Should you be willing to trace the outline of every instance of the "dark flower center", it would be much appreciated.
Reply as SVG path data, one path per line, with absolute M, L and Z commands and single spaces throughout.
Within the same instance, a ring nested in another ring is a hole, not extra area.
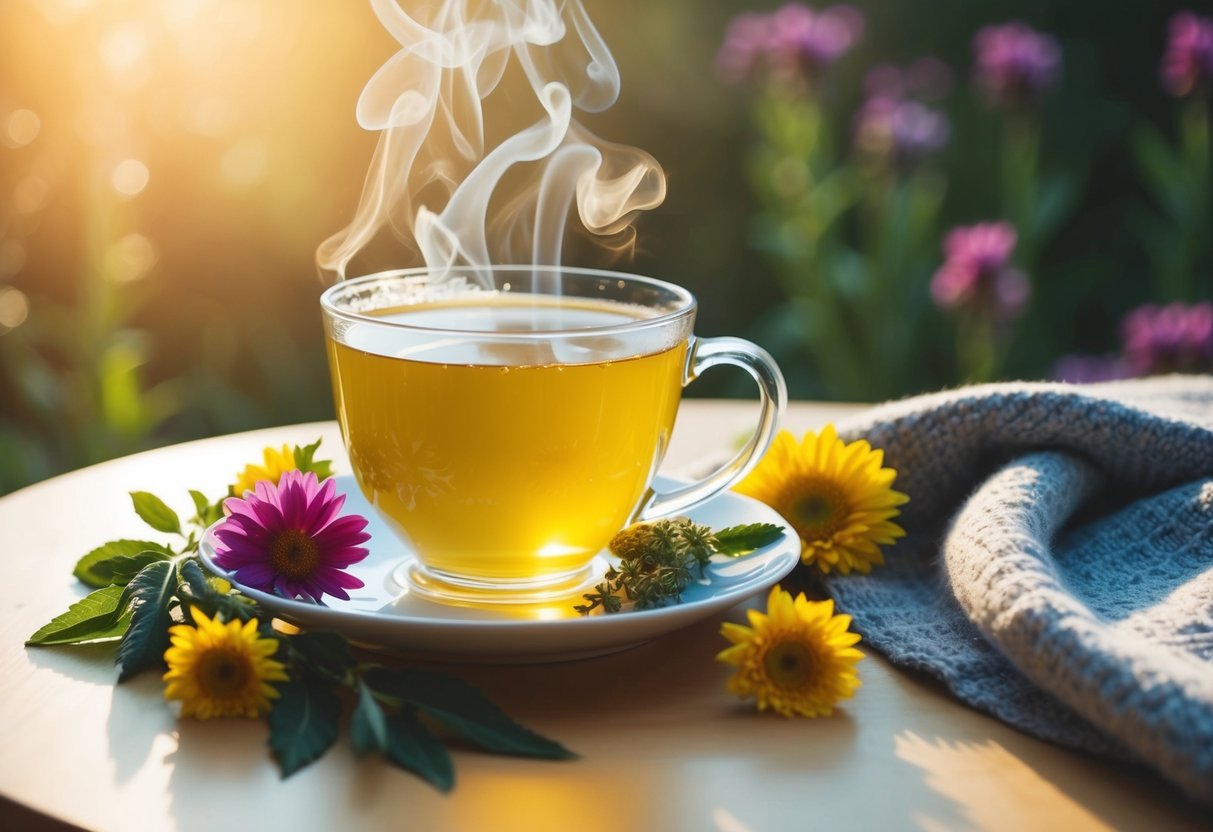
M 820 541 L 828 539 L 844 526 L 850 512 L 850 508 L 841 489 L 833 481 L 815 480 L 798 484 L 794 491 L 795 495 L 789 509 L 789 519 L 796 528 L 802 538 L 807 541 Z
M 292 578 L 306 578 L 312 576 L 319 565 L 320 559 L 319 547 L 311 537 L 300 529 L 286 529 L 278 534 L 271 543 L 269 553 L 270 564 L 277 573 Z
M 220 699 L 230 698 L 239 694 L 245 690 L 250 678 L 251 668 L 246 657 L 233 651 L 224 649 L 213 649 L 206 652 L 200 657 L 196 674 L 198 685 L 208 697 Z
M 763 658 L 764 667 L 768 676 L 775 684 L 786 687 L 802 686 L 812 678 L 816 663 L 813 655 L 805 644 L 795 641 L 782 641 L 769 648 Z

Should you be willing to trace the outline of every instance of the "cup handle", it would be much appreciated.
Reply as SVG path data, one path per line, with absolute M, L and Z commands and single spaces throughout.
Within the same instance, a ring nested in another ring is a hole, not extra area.
M 745 370 L 758 384 L 761 409 L 757 429 L 740 451 L 722 466 L 701 480 L 667 492 L 657 492 L 651 489 L 635 515 L 636 520 L 648 520 L 678 513 L 739 482 L 757 463 L 772 443 L 787 402 L 786 383 L 773 358 L 764 350 L 751 342 L 736 337 L 692 338 L 690 343 L 683 386 L 690 384 L 706 369 L 723 364 L 732 364 Z

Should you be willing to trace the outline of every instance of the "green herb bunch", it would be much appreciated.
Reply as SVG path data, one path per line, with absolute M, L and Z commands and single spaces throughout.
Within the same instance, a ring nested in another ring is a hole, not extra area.
M 127 539 L 108 542 L 81 557 L 73 574 L 95 590 L 31 635 L 26 646 L 78 645 L 114 641 L 120 684 L 147 670 L 161 671 L 170 641 L 169 628 L 191 620 L 191 607 L 224 621 L 257 619 L 259 636 L 279 642 L 274 658 L 286 666 L 288 680 L 275 685 L 278 694 L 267 716 L 269 746 L 285 777 L 316 760 L 335 742 L 346 706 L 353 706 L 348 729 L 356 753 L 375 754 L 447 791 L 454 785 L 454 771 L 449 753 L 434 729 L 438 728 L 486 751 L 525 757 L 562 759 L 574 756 L 565 747 L 518 724 L 469 683 L 443 674 L 362 661 L 340 633 L 325 631 L 287 633 L 272 626 L 273 616 L 219 577 L 209 574 L 197 555 L 201 532 L 222 517 L 223 498 L 213 502 L 197 491 L 189 491 L 197 513 L 186 523 L 161 499 L 145 491 L 130 494 L 136 514 L 154 530 L 180 538 L 176 544 Z M 328 477 L 331 463 L 312 459 L 319 443 L 294 449 L 294 462 L 300 470 Z
M 714 532 L 706 525 L 698 524 L 685 516 L 651 522 L 635 523 L 617 534 L 609 543 L 610 552 L 620 559 L 618 565 L 610 567 L 594 592 L 582 595 L 588 603 L 574 606 L 575 611 L 585 615 L 600 607 L 607 613 L 620 612 L 626 600 L 637 609 L 646 609 L 680 601 L 682 593 L 697 577 L 703 578 L 712 555 L 740 556 L 777 540 L 784 534 L 782 527 L 774 524 L 752 524 L 730 527 Z

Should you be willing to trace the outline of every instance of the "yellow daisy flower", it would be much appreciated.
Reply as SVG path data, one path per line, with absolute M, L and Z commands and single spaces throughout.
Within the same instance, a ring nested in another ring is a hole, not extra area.
M 169 668 L 162 678 L 167 684 L 164 694 L 166 699 L 182 701 L 181 716 L 205 719 L 221 716 L 257 717 L 271 709 L 270 700 L 280 695 L 269 682 L 287 680 L 285 665 L 269 657 L 278 649 L 277 639 L 258 637 L 256 620 L 222 622 L 217 615 L 213 620 L 196 607 L 190 610 L 196 626 L 186 624 L 170 627 L 171 645 L 164 656 Z
M 722 624 L 721 634 L 733 644 L 717 655 L 718 660 L 735 666 L 737 670 L 727 683 L 728 689 L 742 698 L 755 696 L 759 712 L 769 708 L 786 717 L 797 715 L 813 717 L 830 715 L 838 702 L 851 697 L 861 683 L 854 666 L 864 655 L 852 646 L 860 641 L 859 635 L 848 630 L 851 620 L 849 615 L 834 615 L 833 600 L 811 602 L 801 593 L 795 599 L 777 585 L 771 589 L 765 614 L 753 609 L 748 611 L 749 626 L 728 622 Z
M 242 496 L 245 492 L 254 490 L 256 483 L 264 480 L 277 484 L 284 473 L 297 468 L 293 451 L 285 443 L 280 450 L 268 446 L 263 450 L 264 465 L 249 464 L 239 475 L 235 484 L 231 486 L 230 492 L 236 496 Z
M 901 513 L 896 507 L 907 502 L 910 497 L 891 488 L 897 471 L 882 467 L 883 451 L 873 450 L 867 441 L 841 442 L 831 424 L 819 433 L 808 432 L 799 444 L 786 430 L 777 435 L 768 454 L 734 490 L 770 505 L 796 529 L 802 541 L 801 560 L 807 565 L 815 564 L 824 574 L 834 570 L 847 575 L 853 570 L 867 574 L 873 565 L 885 562 L 880 547 L 906 535 L 902 527 L 890 521 Z

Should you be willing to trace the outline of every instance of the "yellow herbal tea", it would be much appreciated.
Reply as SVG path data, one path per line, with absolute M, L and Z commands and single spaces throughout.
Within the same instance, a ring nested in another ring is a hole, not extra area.
M 686 357 L 686 340 L 644 353 L 644 342 L 629 344 L 606 333 L 572 339 L 509 340 L 508 333 L 575 329 L 630 323 L 653 315 L 622 304 L 507 294 L 488 301 L 471 299 L 396 308 L 373 314 L 377 320 L 423 327 L 473 329 L 476 337 L 402 335 L 355 323 L 328 344 L 338 416 L 356 478 L 368 500 L 402 532 L 432 570 L 489 580 L 526 580 L 575 572 L 585 566 L 636 509 L 667 446 L 678 407 Z M 491 332 L 505 333 L 499 342 L 484 337 Z

